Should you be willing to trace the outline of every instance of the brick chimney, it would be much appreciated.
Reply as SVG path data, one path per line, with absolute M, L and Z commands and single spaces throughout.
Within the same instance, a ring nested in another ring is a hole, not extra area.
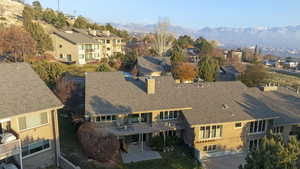
M 155 94 L 155 79 L 154 79 L 150 77 L 151 78 L 146 78 L 146 82 L 147 92 L 148 95 L 153 94 Z

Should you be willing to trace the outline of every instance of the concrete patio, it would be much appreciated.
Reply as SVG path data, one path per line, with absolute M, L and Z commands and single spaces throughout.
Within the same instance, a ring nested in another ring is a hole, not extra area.
M 160 159 L 162 158 L 160 154 L 156 151 L 152 151 L 150 147 L 149 147 L 144 144 L 142 148 L 141 145 L 142 144 L 131 144 L 129 145 L 128 146 L 128 153 L 123 153 L 121 154 L 123 162 L 125 163 L 129 163 L 143 161 L 149 160 Z
M 218 157 L 211 157 L 204 160 L 203 159 L 203 164 L 205 169 L 238 169 L 239 165 L 244 164 L 246 155 L 245 153 L 237 153 L 239 154 L 227 155 L 226 155 Z

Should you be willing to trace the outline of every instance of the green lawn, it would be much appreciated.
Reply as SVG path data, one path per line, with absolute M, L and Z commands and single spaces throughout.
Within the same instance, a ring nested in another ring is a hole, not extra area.
M 94 161 L 89 161 L 85 155 L 82 150 L 79 142 L 76 135 L 75 128 L 72 124 L 70 119 L 60 117 L 59 121 L 60 125 L 61 145 L 61 150 L 65 157 L 76 165 L 80 166 L 83 169 L 105 169 L 102 164 Z M 193 158 L 191 154 L 187 149 L 180 146 L 176 151 L 172 152 L 165 153 L 161 153 L 163 159 L 146 161 L 136 163 L 128 164 L 119 164 L 121 165 L 114 169 L 159 169 L 157 168 L 166 169 L 198 169 L 197 166 L 198 166 L 196 162 Z
M 183 148 L 178 146 L 177 151 L 165 153 L 161 153 L 163 159 L 146 161 L 129 164 L 124 165 L 124 169 L 159 169 L 157 168 L 166 169 L 199 169 L 201 168 L 199 164 L 194 160 L 190 153 Z
M 270 71 L 269 74 L 267 81 L 269 81 L 273 83 L 278 83 L 282 86 L 287 86 L 300 85 L 300 78 L 295 76 L 279 73 Z
M 83 77 L 86 71 L 87 72 L 95 72 L 97 67 L 98 67 L 98 64 L 91 64 L 79 65 L 73 64 L 71 65 L 65 65 L 66 71 L 72 74 L 72 75 L 81 76 Z

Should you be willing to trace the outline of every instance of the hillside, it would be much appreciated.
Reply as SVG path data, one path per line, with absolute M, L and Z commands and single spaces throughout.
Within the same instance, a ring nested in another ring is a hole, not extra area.
M 24 9 L 24 5 L 21 3 L 16 1 L 10 0 L 0 0 L 0 24 L 9 25 L 14 24 L 21 25 L 22 23 L 20 19 L 21 19 L 23 10 Z

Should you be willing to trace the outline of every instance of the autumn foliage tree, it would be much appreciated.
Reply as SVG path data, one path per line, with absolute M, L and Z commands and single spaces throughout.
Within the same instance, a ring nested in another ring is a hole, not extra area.
M 0 31 L 0 55 L 6 55 L 10 58 L 9 59 L 15 62 L 22 62 L 29 57 L 34 56 L 36 53 L 36 43 L 32 38 L 29 33 L 25 31 L 22 27 L 16 26 L 11 26 Z
M 120 144 L 119 141 L 116 136 L 113 135 L 107 132 L 103 129 L 97 128 L 96 124 L 88 122 L 82 124 L 78 130 L 77 133 L 80 142 L 84 151 L 88 157 L 98 161 L 100 162 L 109 163 L 114 163 L 118 162 L 120 156 L 119 152 L 120 148 Z
M 173 75 L 175 78 L 180 80 L 184 82 L 185 81 L 190 81 L 194 80 L 197 76 L 197 68 L 191 64 L 190 63 L 182 62 L 173 69 Z

